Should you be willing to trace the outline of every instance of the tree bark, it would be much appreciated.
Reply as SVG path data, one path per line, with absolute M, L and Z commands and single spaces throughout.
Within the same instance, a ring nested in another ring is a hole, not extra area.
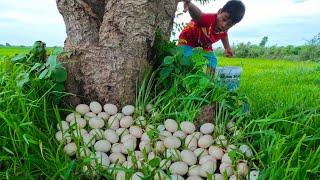
M 72 52 L 71 57 L 63 60 L 68 71 L 68 78 L 66 84 L 67 91 L 76 95 L 71 97 L 68 101 L 73 105 L 93 100 L 97 100 L 103 103 L 114 103 L 118 105 L 134 103 L 136 88 L 143 76 L 146 69 L 150 68 L 151 63 L 147 56 L 151 51 L 156 30 L 159 29 L 166 38 L 170 37 L 178 1 L 180 0 L 56 0 L 58 9 L 64 19 L 66 26 L 67 37 L 65 41 L 65 49 Z

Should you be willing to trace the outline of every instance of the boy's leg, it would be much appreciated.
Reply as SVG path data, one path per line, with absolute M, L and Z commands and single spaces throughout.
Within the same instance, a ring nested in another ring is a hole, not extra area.
M 180 45 L 181 48 L 182 46 L 184 53 L 183 51 L 184 56 L 188 57 L 192 55 L 192 51 L 193 47 L 186 45 Z
M 204 57 L 208 59 L 209 62 L 207 70 L 207 73 L 211 74 L 213 76 L 215 73 L 215 69 L 217 65 L 217 60 L 216 56 L 214 52 L 210 52 L 209 54 L 204 56 Z
M 208 59 L 209 62 L 207 70 L 207 73 L 212 75 L 212 77 L 215 73 L 215 69 L 217 65 L 217 60 L 216 56 L 214 52 L 210 52 L 206 55 L 203 56 Z M 184 48 L 183 49 L 184 56 L 188 57 L 192 55 L 192 51 L 193 47 L 186 45 L 181 45 L 180 47 Z

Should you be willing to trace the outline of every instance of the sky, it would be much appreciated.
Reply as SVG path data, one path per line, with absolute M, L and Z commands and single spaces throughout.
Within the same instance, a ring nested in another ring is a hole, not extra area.
M 243 42 L 259 43 L 263 36 L 268 36 L 269 40 L 267 45 L 300 45 L 304 44 L 314 36 L 320 32 L 320 25 L 319 21 L 320 17 L 320 0 L 242 0 L 246 7 L 246 13 L 242 21 L 229 30 L 229 39 L 231 44 L 235 44 Z M 9 43 L 13 45 L 32 45 L 34 41 L 39 40 L 46 42 L 47 46 L 62 46 L 66 37 L 64 21 L 57 9 L 55 0 L 0 0 L 0 44 Z M 196 3 L 203 12 L 210 13 L 217 12 L 228 0 L 216 0 L 202 6 Z M 187 12 L 177 18 L 177 22 L 189 22 L 191 18 Z M 182 4 L 179 4 L 178 11 L 182 12 Z

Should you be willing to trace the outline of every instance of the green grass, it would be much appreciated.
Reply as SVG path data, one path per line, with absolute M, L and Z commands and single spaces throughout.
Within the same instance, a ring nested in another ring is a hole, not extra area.
M 312 62 L 296 62 L 288 61 L 270 60 L 248 59 L 233 59 L 221 58 L 220 66 L 242 66 L 243 70 L 239 92 L 246 95 L 249 97 L 254 117 L 261 117 L 272 114 L 278 110 L 285 109 L 298 110 L 319 107 L 320 105 L 320 64 Z
M 0 57 L 3 56 L 11 56 L 19 54 L 21 54 L 29 52 L 29 51 L 31 47 L 18 47 L 14 46 L 10 47 L 3 46 L 1 47 L 0 48 Z
M 243 70 L 239 93 L 247 95 L 250 101 L 251 109 L 251 116 L 242 123 L 245 128 L 246 138 L 249 138 L 256 149 L 261 150 L 258 154 L 260 159 L 265 167 L 263 173 L 263 177 L 267 179 L 319 179 L 320 169 L 320 69 L 320 65 L 312 62 L 296 62 L 273 60 L 249 59 L 233 59 L 221 58 L 220 66 L 242 66 Z
M 15 55 L 28 53 L 29 51 L 32 47 L 24 46 L 25 47 L 16 46 L 12 46 L 8 47 L 4 46 L 0 46 L 0 57 L 6 56 L 10 57 Z M 47 49 L 49 53 L 54 49 L 56 48 L 61 49 L 61 47 L 48 47 Z
M 221 58 L 220 64 L 242 66 L 243 71 L 239 93 L 249 97 L 251 108 L 251 115 L 240 122 L 242 134 L 241 141 L 250 143 L 257 152 L 255 162 L 261 170 L 261 179 L 319 179 L 320 169 L 320 98 L 320 64 L 308 62 L 298 62 L 252 59 L 231 59 Z M 81 171 L 82 161 L 72 160 L 62 152 L 62 147 L 55 139 L 56 125 L 60 118 L 64 118 L 64 111 L 57 107 L 48 100 L 51 93 L 50 89 L 46 89 L 41 82 L 34 80 L 30 82 L 29 89 L 22 89 L 17 86 L 16 81 L 19 77 L 28 67 L 13 64 L 3 58 L 0 62 L 0 179 L 60 179 L 82 178 Z M 25 50 L 13 49 L 6 51 L 0 47 L 1 55 L 11 55 Z
M 30 89 L 18 87 L 16 80 L 28 67 L 17 64 L 13 64 L 8 60 L 0 60 L 0 138 L 0 153 L 1 151 L 0 160 L 1 165 L 0 172 L 0 179 L 17 179 L 15 178 L 32 179 L 35 177 L 48 177 L 55 178 L 60 177 L 61 172 L 67 171 L 68 164 L 70 163 L 65 155 L 59 149 L 61 148 L 54 138 L 56 124 L 59 116 L 55 114 L 55 110 L 52 105 L 48 100 L 50 90 L 43 91 L 43 82 L 37 81 L 31 81 L 28 87 L 35 87 Z

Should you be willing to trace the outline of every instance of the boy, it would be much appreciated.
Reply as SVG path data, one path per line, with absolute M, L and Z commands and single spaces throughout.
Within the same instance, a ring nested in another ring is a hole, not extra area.
M 192 18 L 191 22 L 184 28 L 179 36 L 179 40 L 178 45 L 183 47 L 185 56 L 190 56 L 192 53 L 192 48 L 198 47 L 202 47 L 206 51 L 210 52 L 209 55 L 205 56 L 209 61 L 209 69 L 210 73 L 214 73 L 215 68 L 217 64 L 217 59 L 214 53 L 212 48 L 212 44 L 220 40 L 220 38 L 225 49 L 225 52 L 228 57 L 232 57 L 233 53 L 229 43 L 227 31 L 234 25 L 239 22 L 240 22 L 244 15 L 245 11 L 245 6 L 241 1 L 237 0 L 231 0 L 226 3 L 217 13 L 202 13 L 201 10 L 192 3 L 191 4 L 191 0 L 183 0 L 184 4 L 184 12 L 189 11 L 190 15 Z

